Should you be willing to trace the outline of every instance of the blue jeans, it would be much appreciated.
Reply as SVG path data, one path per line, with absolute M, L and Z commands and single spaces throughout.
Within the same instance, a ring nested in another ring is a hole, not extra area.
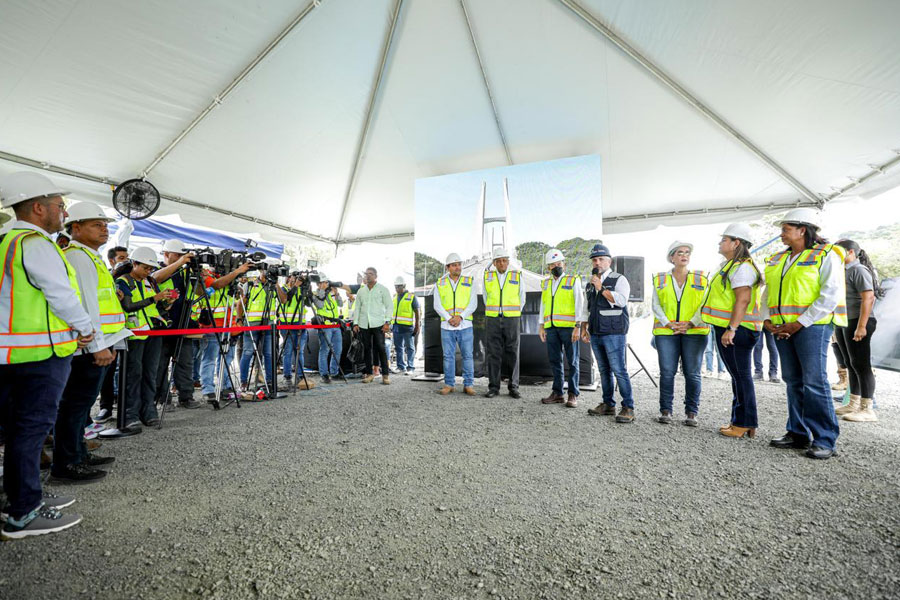
M 788 409 L 787 431 L 799 439 L 811 439 L 813 444 L 833 450 L 839 434 L 839 427 L 832 402 L 831 393 L 826 371 L 828 348 L 833 329 L 832 325 L 814 325 L 802 328 L 787 339 L 776 339 L 782 370 L 782 376 L 786 384 Z
M 444 384 L 451 387 L 455 385 L 456 359 L 456 347 L 458 346 L 462 357 L 463 375 L 463 383 L 464 387 L 474 386 L 474 365 L 473 352 L 474 332 L 473 327 L 460 330 L 451 330 L 441 329 L 441 338 L 443 358 Z
M 340 328 L 317 329 L 319 338 L 318 365 L 320 375 L 339 375 L 339 363 L 342 351 L 342 333 Z M 326 341 L 329 340 L 334 349 L 329 365 L 328 356 L 330 350 Z
M 54 425 L 60 400 L 71 370 L 72 356 L 63 358 L 53 357 L 43 361 L 4 365 L 0 366 L 0 420 L 5 438 L 4 470 L 3 485 L 9 506 L 9 515 L 18 521 L 40 506 L 42 499 L 40 472 L 40 456 L 45 439 Z
M 581 393 L 578 388 L 579 376 L 579 344 L 571 341 L 573 328 L 557 327 L 545 328 L 548 358 L 553 374 L 553 383 L 552 388 L 553 392 L 559 395 L 563 395 L 563 381 L 565 377 L 568 387 L 568 392 L 577 396 Z M 570 369 L 567 378 L 564 365 Z
M 212 334 L 206 334 L 202 340 L 199 340 L 201 348 L 201 359 L 200 376 L 203 394 L 214 394 L 217 383 L 214 381 L 216 369 L 218 365 L 219 349 L 219 344 L 216 335 Z M 230 388 L 232 384 L 226 379 L 224 366 L 219 366 L 218 379 L 221 383 L 222 389 Z M 235 350 L 235 345 L 228 344 L 227 361 L 230 366 L 233 362 Z
M 778 353 L 773 334 L 765 330 L 763 330 L 754 348 L 753 356 L 755 372 L 758 376 L 762 376 L 763 372 L 762 353 L 764 344 L 769 352 L 769 365 L 768 372 L 770 379 L 778 376 Z
M 283 356 L 283 373 L 285 378 L 292 378 L 294 359 L 294 349 L 296 345 L 298 357 L 297 362 L 298 373 L 302 374 L 304 367 L 304 355 L 308 337 L 308 330 L 287 330 L 282 332 L 283 345 L 284 349 Z
M 200 381 L 200 368 L 202 356 L 201 340 L 195 339 L 189 340 L 192 344 L 193 360 L 193 370 L 192 375 L 194 381 Z
M 271 341 L 271 331 L 252 331 L 243 333 L 243 348 L 240 363 L 240 376 L 242 384 L 248 382 L 250 368 L 255 352 L 256 344 L 259 343 L 262 360 L 264 364 L 266 379 L 267 383 L 271 384 L 273 380 L 273 367 Z
M 758 427 L 757 407 L 752 367 L 752 352 L 760 333 L 740 326 L 735 333 L 733 340 L 734 344 L 724 348 L 721 343 L 721 338 L 726 329 L 722 327 L 714 326 L 718 350 L 732 379 L 733 400 L 732 405 L 731 424 L 741 427 L 754 428 Z
M 704 354 L 707 372 L 713 372 L 713 358 L 715 354 L 717 358 L 717 372 L 722 372 L 727 370 L 724 362 L 718 352 L 716 339 L 714 331 L 711 331 L 708 336 L 708 340 Z
M 593 335 L 590 336 L 592 349 L 597 362 L 600 375 L 603 402 L 611 406 L 615 406 L 613 377 L 615 377 L 622 398 L 621 407 L 634 409 L 632 387 L 626 365 L 626 357 L 627 343 L 625 334 Z
M 685 413 L 698 414 L 701 391 L 701 365 L 703 354 L 707 345 L 707 335 L 662 335 L 655 336 L 660 372 L 660 411 L 672 411 L 674 395 L 674 381 L 680 358 L 683 367 L 685 382 Z
M 414 366 L 415 350 L 413 335 L 413 326 L 396 324 L 392 327 L 398 371 L 402 372 L 408 370 L 413 370 Z

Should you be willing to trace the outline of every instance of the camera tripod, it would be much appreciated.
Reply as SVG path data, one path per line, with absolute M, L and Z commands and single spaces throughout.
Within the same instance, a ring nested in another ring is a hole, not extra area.
M 272 301 L 276 293 L 275 287 L 277 282 L 267 280 L 261 284 L 264 295 L 264 307 L 260 322 L 261 326 L 270 326 L 271 362 L 271 371 L 272 379 L 270 388 L 268 378 L 264 376 L 263 390 L 270 399 L 283 398 L 287 395 L 279 392 L 277 384 L 277 366 L 276 360 L 278 356 L 277 323 L 271 312 Z M 265 338 L 264 331 L 251 332 L 250 340 L 254 344 L 253 353 L 253 361 L 249 369 L 247 382 L 249 391 L 251 383 L 256 381 L 257 374 L 266 373 L 263 361 L 263 345 Z M 248 298 L 253 288 L 251 286 L 248 290 Z M 244 304 L 244 313 L 246 317 L 246 306 Z M 252 333 L 260 334 L 254 337 Z
M 294 338 L 291 342 L 293 348 L 292 369 L 292 373 L 296 374 L 299 386 L 299 378 L 302 378 L 307 389 L 309 389 L 309 382 L 306 377 L 305 372 L 305 368 L 301 366 L 302 360 L 302 336 L 307 333 L 306 331 L 286 330 L 285 342 L 282 346 L 275 362 L 276 370 L 278 364 L 282 363 L 283 355 L 287 348 L 288 338 Z M 290 316 L 282 309 L 281 314 L 284 318 L 286 323 L 292 325 L 300 322 L 301 324 L 305 321 L 304 317 L 307 304 L 307 299 L 304 293 L 304 288 L 308 288 L 308 284 L 304 284 L 300 287 L 296 288 L 296 292 L 300 297 Z M 296 394 L 297 386 L 291 386 L 291 396 Z

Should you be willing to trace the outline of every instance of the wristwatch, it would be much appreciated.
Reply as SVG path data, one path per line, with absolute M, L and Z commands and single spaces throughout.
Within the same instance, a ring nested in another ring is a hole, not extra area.
M 726 328 L 730 331 L 736 333 L 736 332 L 738 329 L 739 328 L 730 325 Z

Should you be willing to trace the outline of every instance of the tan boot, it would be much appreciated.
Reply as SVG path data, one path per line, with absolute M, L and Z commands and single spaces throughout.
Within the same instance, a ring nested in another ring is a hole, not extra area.
M 453 392 L 454 390 L 455 389 L 451 386 L 445 385 L 439 390 L 439 394 L 443 395 L 447 395 Z
M 831 389 L 835 391 L 845 391 L 848 386 L 848 368 L 838 368 L 839 381 L 833 385 L 832 385 Z
M 873 402 L 871 398 L 861 398 L 858 411 L 843 415 L 842 419 L 847 421 L 856 422 L 877 422 L 878 420 L 877 416 L 872 406 Z
M 836 409 L 834 413 L 838 416 L 848 415 L 848 414 L 857 412 L 860 408 L 860 396 L 851 394 L 849 403 Z
M 464 393 L 470 396 L 475 396 L 476 394 L 474 387 L 470 386 L 464 386 Z
M 390 380 L 389 376 L 385 374 L 382 378 L 382 384 L 385 385 L 390 385 Z
M 361 382 L 365 384 L 371 383 L 374 379 L 374 375 L 370 374 L 366 374 L 362 379 Z

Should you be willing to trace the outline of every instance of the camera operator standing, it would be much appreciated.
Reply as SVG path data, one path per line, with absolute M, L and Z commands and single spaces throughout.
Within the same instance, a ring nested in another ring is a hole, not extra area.
M 188 290 L 188 265 L 194 254 L 185 252 L 183 241 L 171 239 L 165 242 L 163 248 L 163 257 L 166 267 L 158 270 L 151 275 L 161 290 L 174 290 L 177 294 L 167 308 L 166 319 L 168 323 L 168 329 L 177 329 L 183 326 L 190 326 L 190 320 L 182 324 L 182 315 L 186 301 L 190 302 L 196 295 L 193 289 Z M 174 360 L 173 375 L 178 395 L 179 404 L 182 408 L 195 409 L 202 405 L 193 399 L 193 350 L 191 339 L 181 343 L 178 355 L 174 357 L 179 340 L 177 336 L 162 337 L 157 379 L 156 401 L 166 397 L 169 383 L 168 377 L 169 361 Z
M 274 293 L 266 289 L 269 285 L 266 273 L 266 264 L 258 265 L 259 271 L 259 279 L 250 285 L 245 296 L 245 314 L 248 326 L 269 325 L 276 316 L 278 308 L 278 302 L 286 303 L 287 298 L 283 289 L 273 281 Z M 275 372 L 271 344 L 271 331 L 253 331 L 244 333 L 242 356 L 240 362 L 240 375 L 242 388 L 244 392 L 250 389 L 249 372 L 255 350 L 260 346 L 262 353 L 262 360 L 265 366 L 266 383 L 271 388 Z M 264 322 L 264 315 L 268 316 Z M 269 303 L 266 307 L 267 298 Z
M 364 274 L 364 281 L 356 296 L 356 301 L 352 312 L 354 325 L 354 332 L 360 332 L 364 348 L 366 367 L 362 383 L 370 383 L 374 380 L 373 369 L 373 352 L 377 352 L 380 363 L 383 367 L 382 376 L 382 383 L 386 385 L 390 384 L 389 373 L 389 364 L 386 354 L 384 335 L 389 331 L 392 318 L 393 301 L 390 292 L 385 286 L 377 283 L 377 270 L 373 267 L 368 267 Z
M 305 317 L 301 289 L 302 277 L 298 274 L 294 274 L 287 278 L 285 285 L 282 289 L 285 295 L 285 301 L 281 304 L 280 317 L 280 322 L 292 325 L 305 325 Z M 283 358 L 283 372 L 285 380 L 288 384 L 292 383 L 294 352 L 297 351 L 298 382 L 302 377 L 304 366 L 304 353 L 308 338 L 308 333 L 306 329 L 282 331 L 282 335 L 284 347 Z
M 318 335 L 319 339 L 318 364 L 320 375 L 323 383 L 331 383 L 331 376 L 339 376 L 339 366 L 343 348 L 342 339 L 342 332 L 340 328 L 318 329 Z M 324 273 L 320 273 L 320 280 L 318 284 L 318 288 L 313 297 L 313 302 L 321 321 L 325 324 L 331 324 L 340 317 L 343 302 L 336 289 Z M 329 346 L 328 341 L 333 348 L 333 353 L 330 364 L 328 360 Z

